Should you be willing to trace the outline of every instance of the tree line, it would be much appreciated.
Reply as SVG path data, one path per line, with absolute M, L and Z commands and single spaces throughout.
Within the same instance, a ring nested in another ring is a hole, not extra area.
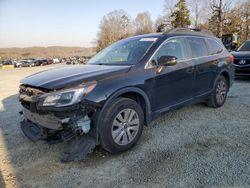
M 240 43 L 248 39 L 250 35 L 250 0 L 238 0 L 237 2 L 232 0 L 177 0 L 165 0 L 165 4 L 163 7 L 163 13 L 154 21 L 153 21 L 149 12 L 138 13 L 134 20 L 123 10 L 116 10 L 105 15 L 101 21 L 99 27 L 99 31 L 97 35 L 97 43 L 98 51 L 117 41 L 130 36 L 155 32 L 164 32 L 170 29 L 178 27 L 190 27 L 198 29 L 210 29 L 217 37 L 221 38 L 223 34 L 230 34 L 234 33 L 238 34 Z

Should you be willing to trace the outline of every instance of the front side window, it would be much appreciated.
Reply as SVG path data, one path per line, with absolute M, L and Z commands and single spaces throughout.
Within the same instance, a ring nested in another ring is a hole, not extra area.
M 140 61 L 144 56 L 148 50 L 152 45 L 158 38 L 140 38 L 136 37 L 138 38 L 132 38 L 119 41 L 106 48 L 100 52 L 88 61 L 88 64 L 99 64 L 112 65 L 119 64 L 117 65 L 126 64 L 134 64 Z
M 208 47 L 209 55 L 215 55 L 221 53 L 223 50 L 223 48 L 219 43 L 212 39 L 207 39 Z
M 166 56 L 174 56 L 178 59 L 176 60 L 181 60 L 188 59 L 188 54 L 186 44 L 186 40 L 183 38 L 174 38 L 169 40 L 164 44 L 162 46 L 157 52 L 153 58 L 153 59 L 156 63 L 161 58 L 159 57 Z
M 239 47 L 238 51 L 250 51 L 250 41 L 248 41 L 244 43 Z
M 192 57 L 194 58 L 207 56 L 208 54 L 208 50 L 204 39 L 200 38 L 192 37 L 188 37 L 188 39 L 187 39 L 191 49 L 192 53 Z

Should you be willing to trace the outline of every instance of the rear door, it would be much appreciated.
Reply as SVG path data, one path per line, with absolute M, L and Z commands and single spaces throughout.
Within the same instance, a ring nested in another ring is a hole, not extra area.
M 196 72 L 195 79 L 196 80 L 195 85 L 195 95 L 197 96 L 202 95 L 212 90 L 215 77 L 216 77 L 217 65 L 217 59 L 210 56 L 208 47 L 206 42 L 204 38 L 198 37 L 188 37 L 188 42 L 192 53 L 192 57 L 194 61 L 195 65 Z

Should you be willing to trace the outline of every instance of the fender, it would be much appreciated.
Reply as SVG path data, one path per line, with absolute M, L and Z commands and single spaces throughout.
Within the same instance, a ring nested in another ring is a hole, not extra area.
M 227 73 L 228 77 L 228 78 L 229 84 L 228 82 L 229 86 L 229 89 L 232 85 L 234 80 L 234 67 L 233 69 L 225 68 L 226 67 L 223 68 L 219 71 L 218 76 L 221 75 L 223 75 L 223 73 Z
M 151 107 L 149 99 L 146 93 L 142 90 L 136 87 L 125 87 L 127 88 L 123 88 L 115 92 L 109 96 L 102 109 L 102 112 L 111 102 L 112 104 L 112 101 L 121 95 L 129 92 L 133 92 L 138 94 L 142 96 L 145 101 L 146 105 L 146 123 L 147 125 L 150 121 L 151 117 Z
M 133 92 L 138 94 L 142 96 L 145 101 L 146 105 L 146 113 L 145 115 L 146 125 L 148 125 L 152 119 L 152 115 L 150 102 L 148 97 L 146 93 L 142 90 L 136 87 L 128 87 L 121 89 L 115 92 L 109 96 L 109 97 L 99 112 L 97 112 L 95 120 L 94 119 L 96 126 L 97 124 L 97 132 L 95 133 L 99 134 L 99 133 L 101 129 L 101 123 L 98 123 L 102 121 L 101 118 L 102 114 L 115 99 L 121 95 L 129 92 Z M 99 140 L 98 136 L 97 134 L 97 140 Z

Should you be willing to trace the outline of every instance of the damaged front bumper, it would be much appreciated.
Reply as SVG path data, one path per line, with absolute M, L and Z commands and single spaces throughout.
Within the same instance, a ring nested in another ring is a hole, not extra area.
M 49 144 L 55 144 L 68 141 L 72 142 L 69 148 L 67 148 L 62 157 L 62 162 L 72 161 L 76 161 L 85 159 L 87 155 L 94 149 L 97 144 L 95 130 L 92 126 L 91 120 L 94 116 L 95 112 L 98 108 L 97 104 L 89 102 L 81 102 L 75 106 L 68 108 L 58 110 L 50 109 L 38 109 L 34 110 L 28 109 L 24 106 L 23 110 L 19 113 L 22 115 L 21 128 L 24 135 L 34 142 L 41 140 L 45 141 Z

